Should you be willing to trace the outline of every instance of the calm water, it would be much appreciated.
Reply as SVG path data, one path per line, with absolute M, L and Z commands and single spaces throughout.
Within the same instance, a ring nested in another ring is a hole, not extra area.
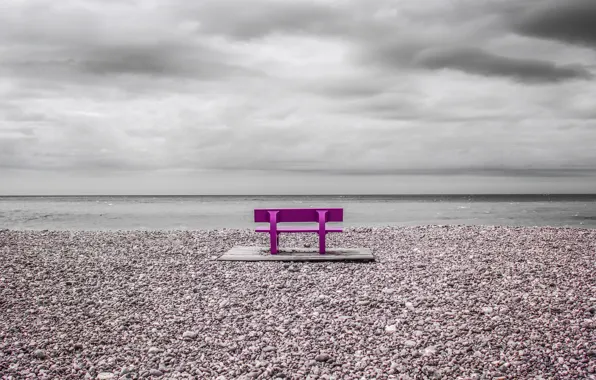
M 596 228 L 596 195 L 505 195 L 483 196 L 182 196 L 128 196 L 34 197 L 0 197 L 0 228 L 19 229 L 81 230 L 154 229 L 192 229 L 247 228 L 253 227 L 252 212 L 253 208 L 280 207 L 305 207 L 316 206 L 345 208 L 344 226 L 361 226 L 451 224 L 528 226 L 562 226 Z

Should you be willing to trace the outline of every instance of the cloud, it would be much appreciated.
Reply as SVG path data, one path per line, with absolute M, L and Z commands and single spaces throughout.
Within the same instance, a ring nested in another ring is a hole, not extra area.
M 91 0 L 86 7 L 72 7 L 49 4 L 39 0 L 21 4 L 11 2 L 0 18 L 0 41 L 5 43 L 3 58 L 0 64 L 0 73 L 18 78 L 36 78 L 48 81 L 83 83 L 95 83 L 108 77 L 123 84 L 127 80 L 115 78 L 126 76 L 161 78 L 180 78 L 194 80 L 212 81 L 223 78 L 234 78 L 246 76 L 264 76 L 263 72 L 244 67 L 235 63 L 237 57 L 218 47 L 218 42 L 206 36 L 197 36 L 194 25 L 181 23 L 155 12 L 159 9 L 140 9 L 125 3 L 94 4 Z
M 199 22 L 198 31 L 203 33 L 224 35 L 241 40 L 247 40 L 261 38 L 273 33 L 320 34 L 326 34 L 332 32 L 338 32 L 340 28 L 347 29 L 352 19 L 351 11 L 336 5 L 314 1 L 303 1 L 291 2 L 271 0 L 251 0 L 249 5 L 245 6 L 239 11 L 239 2 L 229 0 L 206 0 L 193 5 L 180 5 L 179 12 L 185 17 L 191 17 Z
M 335 169 L 328 170 L 322 169 L 290 169 L 284 168 L 282 171 L 310 173 L 310 174 L 321 173 L 329 175 L 368 176 L 442 176 L 450 177 L 457 176 L 508 177 L 541 178 L 563 178 L 592 177 L 596 176 L 596 169 L 590 168 L 513 168 L 483 167 L 473 168 L 467 166 L 459 168 L 412 169 L 351 169 L 347 170 Z M 256 170 L 264 170 L 262 169 L 253 169 Z
M 130 74 L 160 76 L 173 76 L 206 80 L 213 80 L 227 76 L 256 75 L 257 73 L 226 62 L 224 58 L 212 49 L 198 44 L 191 46 L 179 46 L 173 45 L 167 46 L 157 45 L 151 46 L 117 46 L 99 47 L 85 52 L 83 58 L 74 63 L 78 70 L 88 73 L 100 75 L 121 74 Z
M 341 108 L 343 111 L 355 115 L 359 114 L 374 118 L 397 121 L 406 121 L 415 122 L 424 117 L 424 107 L 416 101 L 416 97 L 400 94 L 397 95 L 389 93 L 389 95 L 383 94 L 376 96 L 372 96 L 342 103 Z
M 424 67 L 432 69 L 454 69 L 473 74 L 489 76 L 500 76 L 531 83 L 556 82 L 572 79 L 591 79 L 593 75 L 585 68 L 568 65 L 557 65 L 550 62 L 534 59 L 525 59 L 502 56 L 491 53 L 478 48 L 449 48 L 425 51 L 417 56 L 416 63 Z
M 596 126 L 594 117 L 593 52 L 572 39 L 533 38 L 518 25 L 533 25 L 541 11 L 531 0 L 454 0 L 353 1 L 309 0 L 289 2 L 281 0 L 209 0 L 194 2 L 180 0 L 51 2 L 47 0 L 8 1 L 0 14 L 0 98 L 7 100 L 0 103 L 0 167 L 112 175 L 129 171 L 151 174 L 210 170 L 232 173 L 237 171 L 347 176 L 370 174 L 385 176 L 493 175 L 558 177 L 568 172 L 576 176 L 592 175 L 585 168 L 596 167 Z M 510 22 L 523 14 L 520 24 Z
M 53 49 L 37 54 L 33 57 L 15 55 L 4 60 L 0 65 L 0 69 L 10 76 L 30 78 L 50 78 L 55 81 L 67 82 L 74 81 L 78 82 L 110 76 L 114 77 L 123 75 L 148 76 L 155 78 L 166 77 L 208 81 L 213 81 L 219 78 L 229 78 L 247 76 L 263 76 L 263 73 L 233 64 L 215 50 L 198 44 L 187 46 L 156 44 L 145 46 L 130 44 L 122 44 L 115 46 L 95 45 L 89 43 L 81 46 L 71 46 Z
M 378 95 L 390 90 L 390 85 L 381 78 L 373 77 L 359 79 L 352 76 L 336 79 L 329 79 L 325 81 L 318 80 L 302 83 L 300 87 L 305 91 L 330 97 L 349 98 L 364 98 Z
M 515 31 L 524 35 L 538 38 L 551 39 L 559 42 L 576 44 L 593 48 L 596 48 L 596 24 L 594 21 L 596 18 L 596 2 L 589 0 L 571 0 L 569 1 L 555 1 L 541 2 L 539 6 L 531 8 L 520 17 L 516 17 L 513 23 Z

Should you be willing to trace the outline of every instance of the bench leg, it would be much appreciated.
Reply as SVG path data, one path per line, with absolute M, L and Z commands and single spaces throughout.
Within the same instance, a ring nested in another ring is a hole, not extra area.
M 278 252 L 278 248 L 279 234 L 277 230 L 277 215 L 278 211 L 269 211 L 270 231 L 270 236 L 271 254 L 277 254 Z
M 325 247 L 326 227 L 325 229 L 327 211 L 321 210 L 317 210 L 319 226 L 319 250 L 320 254 L 325 254 Z
M 277 254 L 278 252 L 278 244 L 279 234 L 277 233 L 270 233 L 270 240 L 271 250 L 271 254 Z

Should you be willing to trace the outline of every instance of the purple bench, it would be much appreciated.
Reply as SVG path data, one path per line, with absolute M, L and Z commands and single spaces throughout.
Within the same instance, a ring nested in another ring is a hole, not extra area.
M 326 227 L 327 222 L 343 222 L 343 208 L 309 208 L 307 209 L 254 209 L 254 219 L 256 223 L 269 223 L 269 227 L 257 227 L 255 232 L 265 232 L 270 234 L 271 248 L 271 254 L 278 254 L 279 233 L 318 233 L 319 237 L 319 250 L 320 254 L 325 254 L 325 237 L 327 233 L 336 232 L 342 232 L 342 227 Z M 310 222 L 317 222 L 319 226 L 308 226 L 300 227 L 290 226 L 288 227 L 278 226 L 278 223 L 288 223 Z

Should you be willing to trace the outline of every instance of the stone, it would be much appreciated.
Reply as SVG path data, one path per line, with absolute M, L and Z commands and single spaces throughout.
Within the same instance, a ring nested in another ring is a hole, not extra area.
M 197 338 L 198 334 L 198 332 L 194 331 L 185 331 L 182 336 L 183 336 L 183 339 L 188 340 L 192 340 Z
M 150 375 L 152 376 L 159 377 L 163 376 L 163 372 L 161 370 L 155 369 L 151 369 L 149 372 Z
M 315 357 L 315 359 L 316 361 L 321 362 L 328 362 L 326 361 L 330 360 L 330 355 L 326 354 L 320 354 Z
M 107 380 L 112 379 L 115 377 L 113 373 L 109 372 L 102 372 L 98 374 L 96 378 L 99 380 Z
M 47 355 L 44 350 L 38 349 L 33 352 L 33 356 L 38 359 L 43 360 L 47 358 Z
M 0 233 L 0 292 L 11 300 L 1 313 L 5 327 L 0 333 L 0 373 L 9 378 L 85 378 L 95 380 L 99 374 L 113 373 L 113 379 L 246 379 L 250 371 L 258 379 L 290 378 L 303 379 L 457 379 L 594 378 L 596 351 L 590 339 L 596 328 L 596 296 L 590 291 L 596 230 L 582 229 L 453 226 L 448 229 L 429 226 L 367 229 L 345 227 L 345 233 L 328 236 L 329 247 L 369 246 L 380 260 L 376 265 L 303 263 L 297 262 L 229 264 L 211 262 L 208 258 L 238 244 L 265 246 L 269 237 L 254 233 L 254 227 L 224 232 L 192 231 L 51 232 L 41 235 L 36 231 Z M 300 247 L 307 241 L 315 245 L 315 235 L 286 235 L 286 247 Z M 36 348 L 45 352 L 41 361 L 34 354 Z M 162 377 L 150 376 L 151 368 L 162 372 Z M 314 360 L 325 352 L 330 358 L 326 361 Z M 563 249 L 567 244 L 575 248 L 569 254 Z M 420 262 L 428 266 L 415 269 Z

